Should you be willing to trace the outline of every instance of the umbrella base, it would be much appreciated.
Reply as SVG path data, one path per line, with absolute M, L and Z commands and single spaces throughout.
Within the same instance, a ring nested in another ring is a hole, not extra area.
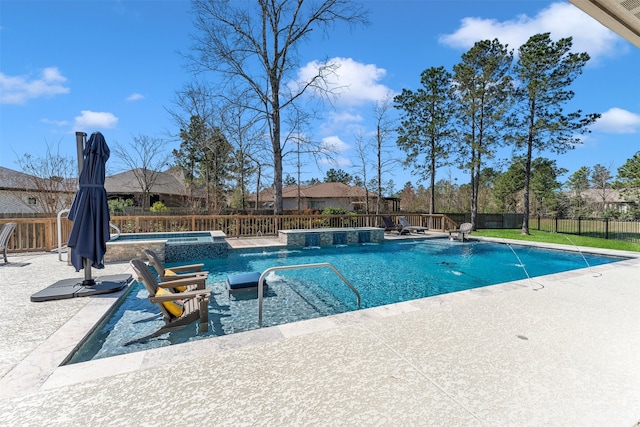
M 67 299 L 118 292 L 126 287 L 126 285 L 132 281 L 132 275 L 128 274 L 120 274 L 118 275 L 101 276 L 93 280 L 84 280 L 76 278 L 68 279 L 63 279 L 36 293 L 31 296 L 31 302 L 42 302 L 46 301 Z M 90 286 L 90 282 L 95 283 Z

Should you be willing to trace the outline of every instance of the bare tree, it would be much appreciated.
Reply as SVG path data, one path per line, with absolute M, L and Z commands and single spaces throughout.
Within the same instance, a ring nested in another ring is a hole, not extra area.
M 114 146 L 113 153 L 117 156 L 127 169 L 133 173 L 140 186 L 142 194 L 141 205 L 143 209 L 148 209 L 150 200 L 149 196 L 152 188 L 160 172 L 168 165 L 169 155 L 166 149 L 167 141 L 141 134 L 140 134 L 133 137 L 133 144 L 125 147 L 117 142 Z
M 314 141 L 309 135 L 309 124 L 313 116 L 309 111 L 298 108 L 298 106 L 294 106 L 288 110 L 284 122 L 286 126 L 283 129 L 284 136 L 282 160 L 288 158 L 295 157 L 295 166 L 297 173 L 297 213 L 301 214 L 301 172 L 307 161 L 313 160 L 317 165 L 322 160 L 329 162 L 334 162 L 334 157 L 337 153 L 337 149 L 333 144 Z
M 177 165 L 183 169 L 191 206 L 195 208 L 201 204 L 194 196 L 195 182 L 199 182 L 205 187 L 206 203 L 207 209 L 212 210 L 217 213 L 224 207 L 223 199 L 224 195 L 222 182 L 228 173 L 226 160 L 228 147 L 226 135 L 222 134 L 224 119 L 221 107 L 215 104 L 216 98 L 212 89 L 206 82 L 196 80 L 185 85 L 180 91 L 176 92 L 174 103 L 178 108 L 167 110 L 180 130 L 178 137 L 181 141 L 180 148 L 172 152 Z
M 222 108 L 220 122 L 223 130 L 234 149 L 233 160 L 233 173 L 240 196 L 240 209 L 246 209 L 247 203 L 246 197 L 248 185 L 255 175 L 257 186 L 256 193 L 260 192 L 260 182 L 262 165 L 267 164 L 264 147 L 264 132 L 252 111 L 242 110 L 237 102 Z
M 32 207 L 30 200 L 38 207 L 36 210 L 46 215 L 55 215 L 59 210 L 70 207 L 77 190 L 77 184 L 78 168 L 77 161 L 70 157 L 66 157 L 59 154 L 59 142 L 56 151 L 55 153 L 48 143 L 44 157 L 35 157 L 30 154 L 26 154 L 22 157 L 17 159 L 17 164 L 24 173 L 14 175 L 13 194 L 20 202 Z
M 255 157 L 251 154 L 247 154 L 247 156 L 251 161 L 255 163 L 256 179 L 255 185 L 256 189 L 255 196 L 255 208 L 259 210 L 259 194 L 262 189 L 261 181 L 264 176 L 263 168 L 268 164 L 263 158 L 259 157 Z M 270 178 L 267 175 L 266 179 Z
M 308 39 L 313 29 L 318 28 L 325 30 L 338 22 L 345 22 L 351 25 L 366 22 L 365 14 L 356 4 L 346 0 L 323 0 L 316 2 L 300 0 L 258 0 L 254 3 L 211 0 L 193 0 L 195 33 L 192 53 L 188 58 L 194 72 L 214 72 L 219 82 L 219 95 L 231 102 L 242 102 L 244 108 L 253 109 L 267 125 L 272 146 L 274 177 L 274 214 L 281 214 L 283 209 L 282 196 L 283 161 L 282 112 L 298 103 L 302 95 L 309 89 L 324 93 L 328 90 L 326 76 L 335 70 L 336 64 L 328 62 L 319 65 L 314 75 L 299 81 L 297 47 Z
M 611 167 L 607 167 L 601 164 L 595 164 L 592 170 L 591 176 L 592 188 L 597 191 L 599 202 L 598 206 L 600 213 L 603 213 L 608 200 L 608 191 L 611 187 L 611 183 L 613 179 L 611 172 Z
M 365 192 L 365 213 L 370 214 L 370 201 L 368 185 L 368 170 L 370 166 L 370 160 L 368 155 L 370 151 L 367 146 L 364 133 L 362 131 L 358 131 L 355 136 L 356 151 L 359 163 L 354 165 L 360 172 L 362 179 L 361 184 L 364 188 Z
M 380 214 L 383 188 L 383 174 L 393 165 L 399 161 L 391 155 L 389 147 L 387 147 L 387 143 L 394 130 L 395 126 L 389 116 L 389 113 L 392 108 L 392 95 L 389 93 L 382 99 L 376 102 L 373 112 L 373 116 L 376 124 L 375 137 L 375 141 L 377 161 L 377 189 L 376 214 Z
M 196 116 L 201 118 L 205 123 L 209 121 L 216 111 L 215 107 L 213 103 L 215 96 L 208 83 L 196 80 L 185 84 L 181 90 L 177 91 L 173 102 L 178 109 L 167 109 L 167 111 L 180 129 L 184 129 L 188 128 L 192 117 Z

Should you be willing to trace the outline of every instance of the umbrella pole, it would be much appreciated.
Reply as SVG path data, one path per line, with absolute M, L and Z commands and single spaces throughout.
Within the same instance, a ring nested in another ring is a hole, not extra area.
M 76 143 L 78 163 L 78 177 L 82 171 L 84 160 L 84 155 L 83 155 L 86 139 L 87 134 L 85 132 L 81 132 L 77 131 L 76 134 Z
M 86 138 L 87 134 L 84 132 L 76 132 L 76 144 L 78 160 L 78 177 L 81 174 L 84 162 L 84 155 L 83 155 L 86 142 Z M 83 286 L 92 286 L 96 284 L 92 277 L 91 264 L 90 260 L 83 258 L 84 272 L 84 279 L 82 283 Z
M 87 258 L 83 258 L 84 270 L 84 279 L 82 283 L 83 286 L 92 286 L 96 284 L 92 277 L 91 265 L 91 261 Z

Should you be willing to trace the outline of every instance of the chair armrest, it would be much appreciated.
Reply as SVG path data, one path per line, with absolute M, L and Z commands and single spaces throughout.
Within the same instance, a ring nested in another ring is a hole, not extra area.
M 194 264 L 190 265 L 184 265 L 172 267 L 167 268 L 175 272 L 181 272 L 194 270 L 195 271 L 201 271 L 204 265 L 205 264 Z
M 202 277 L 207 278 L 208 276 L 208 271 L 203 271 L 199 272 L 187 273 L 182 273 L 174 275 L 170 275 L 158 276 L 161 281 L 165 282 L 178 280 L 188 278 L 193 280 L 194 279 Z
M 150 296 L 149 301 L 153 303 L 181 300 L 196 298 L 203 296 L 208 299 L 213 289 L 203 289 L 201 290 L 188 291 L 174 294 L 167 294 L 160 296 Z

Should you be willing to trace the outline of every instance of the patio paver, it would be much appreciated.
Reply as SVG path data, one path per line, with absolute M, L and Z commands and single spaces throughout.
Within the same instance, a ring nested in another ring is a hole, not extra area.
M 24 266 L 0 266 L 0 302 L 0 415 L 3 425 L 68 425 L 72 423 L 124 425 L 179 425 L 187 422 L 203 425 L 579 425 L 633 426 L 640 421 L 640 255 L 622 262 L 354 312 L 73 365 L 59 367 L 59 360 L 77 344 L 77 338 L 114 296 L 31 303 L 28 297 L 57 279 L 82 275 L 52 254 L 32 254 L 10 254 L 9 261 Z M 110 264 L 98 274 L 118 274 L 130 271 L 127 263 Z M 235 247 L 258 247 L 268 242 L 239 238 Z

